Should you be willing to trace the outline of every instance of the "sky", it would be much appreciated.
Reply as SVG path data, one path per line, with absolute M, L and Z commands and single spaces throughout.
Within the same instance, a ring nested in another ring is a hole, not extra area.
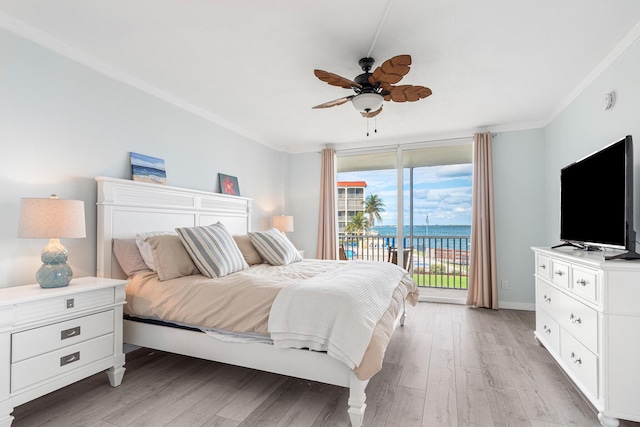
M 463 164 L 461 165 L 449 165 L 414 168 L 414 225 L 424 225 L 428 214 L 429 225 L 471 225 L 472 173 L 472 164 Z M 386 170 L 354 172 L 341 172 L 337 174 L 338 181 L 353 181 L 362 180 L 368 184 L 364 195 L 376 194 L 380 197 L 385 205 L 385 212 L 381 212 L 382 224 L 376 221 L 376 225 L 397 225 L 397 200 L 396 169 Z M 408 169 L 404 171 L 404 224 L 409 225 L 409 178 Z

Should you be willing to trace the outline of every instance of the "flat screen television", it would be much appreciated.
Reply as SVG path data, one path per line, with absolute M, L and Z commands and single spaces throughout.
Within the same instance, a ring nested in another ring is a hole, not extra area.
M 628 252 L 606 258 L 639 259 L 640 255 L 635 252 L 635 232 L 633 226 L 633 145 L 631 135 L 622 139 L 561 169 L 560 239 L 566 243 L 562 245 L 572 245 L 585 249 L 596 249 L 609 248 L 623 250 Z

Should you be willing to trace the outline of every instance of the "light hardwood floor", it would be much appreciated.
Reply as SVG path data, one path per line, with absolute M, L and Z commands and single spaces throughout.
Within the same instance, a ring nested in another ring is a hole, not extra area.
M 411 307 L 406 325 L 396 331 L 386 354 L 383 370 L 372 379 L 367 388 L 366 427 L 383 426 L 530 426 L 534 427 L 599 426 L 594 410 L 586 403 L 543 348 L 536 345 L 533 336 L 535 313 L 510 310 L 493 311 L 449 304 L 419 303 L 417 307 Z M 16 408 L 14 426 L 82 427 L 145 426 L 207 427 L 266 426 L 348 426 L 347 389 L 145 349 L 140 349 L 128 354 L 124 380 L 120 387 L 110 388 L 105 374 L 99 374 Z M 639 427 L 640 423 L 624 422 L 620 425 Z

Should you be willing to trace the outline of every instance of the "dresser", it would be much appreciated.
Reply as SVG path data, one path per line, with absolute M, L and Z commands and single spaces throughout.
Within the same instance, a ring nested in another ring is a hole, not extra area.
M 37 284 L 0 289 L 0 427 L 9 427 L 13 420 L 11 413 L 15 407 L 31 400 L 92 375 L 106 370 L 110 384 L 115 387 L 121 383 L 125 370 L 124 366 L 125 360 L 122 348 L 122 306 L 125 302 L 125 280 L 86 277 L 72 280 L 68 287 L 44 289 Z
M 555 249 L 534 247 L 535 258 L 536 326 L 535 337 L 549 352 L 575 384 L 599 412 L 598 417 L 603 426 L 619 426 L 619 419 L 640 421 L 640 262 L 619 260 L 604 261 L 603 252 L 588 252 L 566 247 Z

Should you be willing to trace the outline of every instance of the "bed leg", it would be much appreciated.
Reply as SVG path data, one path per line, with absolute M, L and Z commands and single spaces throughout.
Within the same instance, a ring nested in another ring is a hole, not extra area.
M 354 373 L 351 372 L 348 403 L 349 407 L 348 411 L 352 427 L 361 427 L 363 420 L 366 407 L 366 398 L 365 389 L 369 381 L 370 380 L 362 381 L 357 378 Z
M 406 319 L 407 315 L 406 305 L 403 305 L 403 311 L 400 320 L 400 326 L 404 326 L 405 324 Z

